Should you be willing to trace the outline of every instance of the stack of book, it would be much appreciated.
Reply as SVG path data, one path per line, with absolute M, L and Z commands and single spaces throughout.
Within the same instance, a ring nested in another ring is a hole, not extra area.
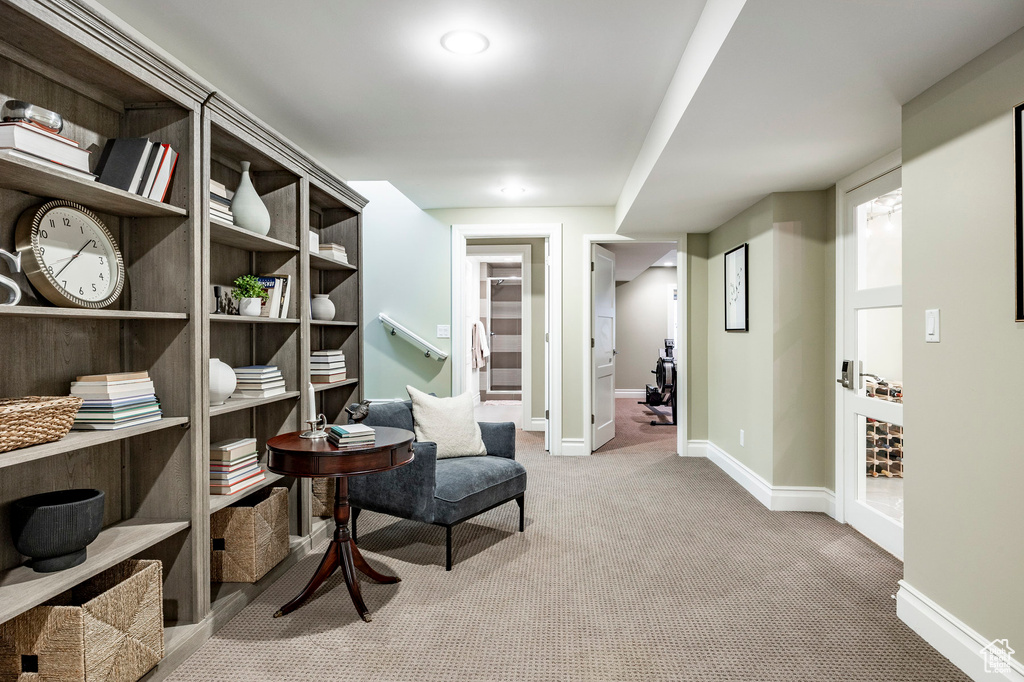
M 256 365 L 234 368 L 237 383 L 236 388 L 231 397 L 247 399 L 256 398 L 267 398 L 285 393 L 285 382 L 280 371 L 277 366 Z
M 324 350 L 312 352 L 310 360 L 310 368 L 311 382 L 315 384 L 326 384 L 344 381 L 347 375 L 346 370 L 345 356 L 343 350 Z
M 372 427 L 362 424 L 350 424 L 348 425 L 333 425 L 327 429 L 328 433 L 328 441 L 337 448 L 351 448 L 369 445 L 375 443 L 375 433 Z
M 90 151 L 81 148 L 76 141 L 49 131 L 29 121 L 13 121 L 0 123 L 0 149 L 9 150 L 10 156 L 49 165 L 58 170 L 70 173 L 84 180 L 95 180 L 96 176 L 89 172 Z
M 319 255 L 322 257 L 338 261 L 344 263 L 348 263 L 346 248 L 342 245 L 331 243 L 321 243 L 319 246 Z
M 262 303 L 260 317 L 275 318 L 286 318 L 289 309 L 291 289 L 291 275 L 278 273 L 257 276 L 258 280 L 270 296 Z
M 231 495 L 265 480 L 265 474 L 259 462 L 255 438 L 245 438 L 221 441 L 210 446 L 210 481 L 209 490 L 211 495 Z
M 112 374 L 79 376 L 76 381 L 71 383 L 71 395 L 83 398 L 84 402 L 77 414 L 72 428 L 76 430 L 112 430 L 130 427 L 160 420 L 162 415 L 153 384 L 147 371 Z
M 218 219 L 229 224 L 233 224 L 233 214 L 231 210 L 231 200 L 233 193 L 229 191 L 223 183 L 210 179 L 210 217 Z
M 162 202 L 166 200 L 179 154 L 167 144 L 163 144 L 144 138 L 113 138 L 108 140 L 98 161 L 96 171 L 99 175 L 98 182 L 147 198 Z

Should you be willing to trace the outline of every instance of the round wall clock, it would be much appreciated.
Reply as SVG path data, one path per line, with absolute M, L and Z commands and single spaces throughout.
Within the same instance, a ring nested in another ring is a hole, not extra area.
M 116 301 L 122 290 L 125 277 L 122 256 L 112 235 L 97 215 L 80 205 L 65 200 L 53 200 L 24 212 L 19 218 L 15 234 L 17 250 L 22 254 L 23 268 L 31 284 L 45 298 L 58 306 L 97 309 L 109 306 Z

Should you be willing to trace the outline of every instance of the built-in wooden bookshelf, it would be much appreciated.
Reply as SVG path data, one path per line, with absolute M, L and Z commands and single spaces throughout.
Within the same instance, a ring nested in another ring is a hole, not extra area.
M 361 399 L 361 347 L 360 216 L 365 200 L 303 152 L 196 75 L 184 70 L 95 5 L 66 0 L 40 3 L 0 0 L 0 99 L 27 100 L 65 115 L 65 135 L 97 154 L 108 138 L 145 137 L 171 145 L 180 155 L 166 203 L 157 202 L 0 151 L 0 248 L 14 250 L 14 226 L 21 212 L 54 197 L 74 201 L 94 211 L 110 229 L 123 253 L 127 280 L 123 296 L 108 310 L 58 309 L 36 295 L 23 273 L 11 274 L 24 293 L 18 306 L 0 308 L 0 342 L 6 351 L 0 398 L 34 395 L 68 395 L 70 381 L 82 374 L 148 370 L 164 414 L 160 421 L 117 431 L 73 432 L 61 440 L 0 454 L 0 622 L 12 618 L 124 559 L 153 558 L 163 561 L 166 659 L 148 678 L 161 678 L 328 534 L 328 524 L 310 517 L 310 483 L 269 474 L 264 482 L 233 497 L 208 495 L 209 442 L 227 438 L 255 437 L 262 452 L 269 437 L 301 428 L 313 409 L 342 422 L 346 403 Z M 106 491 L 104 528 L 81 566 L 54 574 L 37 574 L 26 567 L 9 539 L 8 502 L 27 494 L 74 487 L 95 487 Z M 292 555 L 256 585 L 211 585 L 209 515 L 268 485 L 289 488 Z M 285 273 L 291 276 L 290 309 L 279 320 L 215 314 L 212 288 L 249 274 Z M 209 179 L 237 186 L 242 161 L 250 162 L 253 183 L 271 213 L 271 231 L 264 237 L 209 217 Z M 286 380 L 286 394 L 211 406 L 207 389 L 210 357 L 232 365 L 275 364 Z M 344 348 L 349 379 L 315 389 L 315 406 L 308 404 L 309 352 L 321 348 Z M 335 263 L 309 252 L 309 227 L 347 248 L 350 265 Z M 310 320 L 311 294 L 328 293 L 338 309 L 335 322 Z

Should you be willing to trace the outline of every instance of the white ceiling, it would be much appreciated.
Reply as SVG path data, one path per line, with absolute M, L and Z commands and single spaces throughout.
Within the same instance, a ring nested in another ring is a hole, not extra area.
M 375 0 L 371 2 L 239 0 L 102 0 L 105 6 L 347 179 L 388 180 L 423 208 L 508 206 L 614 206 L 626 234 L 709 231 L 770 192 L 822 188 L 900 146 L 901 104 L 1024 25 L 1022 0 L 706 0 L 544 0 Z M 441 34 L 462 27 L 476 28 L 490 37 L 491 49 L 476 57 L 457 57 L 440 49 Z M 497 190 L 511 183 L 529 188 L 527 194 L 511 199 Z
M 675 265 L 677 246 L 675 242 L 618 242 L 600 244 L 615 254 L 615 281 L 620 282 L 626 282 L 631 281 L 652 266 L 661 266 L 667 263 Z

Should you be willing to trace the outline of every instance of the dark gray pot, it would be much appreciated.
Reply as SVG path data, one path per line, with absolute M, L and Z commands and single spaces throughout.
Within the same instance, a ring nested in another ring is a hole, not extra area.
M 18 551 L 32 559 L 32 567 L 37 572 L 55 572 L 79 565 L 86 560 L 86 546 L 96 539 L 102 527 L 105 497 L 104 492 L 96 489 L 72 489 L 34 495 L 13 501 L 11 509 L 11 529 L 13 542 Z

